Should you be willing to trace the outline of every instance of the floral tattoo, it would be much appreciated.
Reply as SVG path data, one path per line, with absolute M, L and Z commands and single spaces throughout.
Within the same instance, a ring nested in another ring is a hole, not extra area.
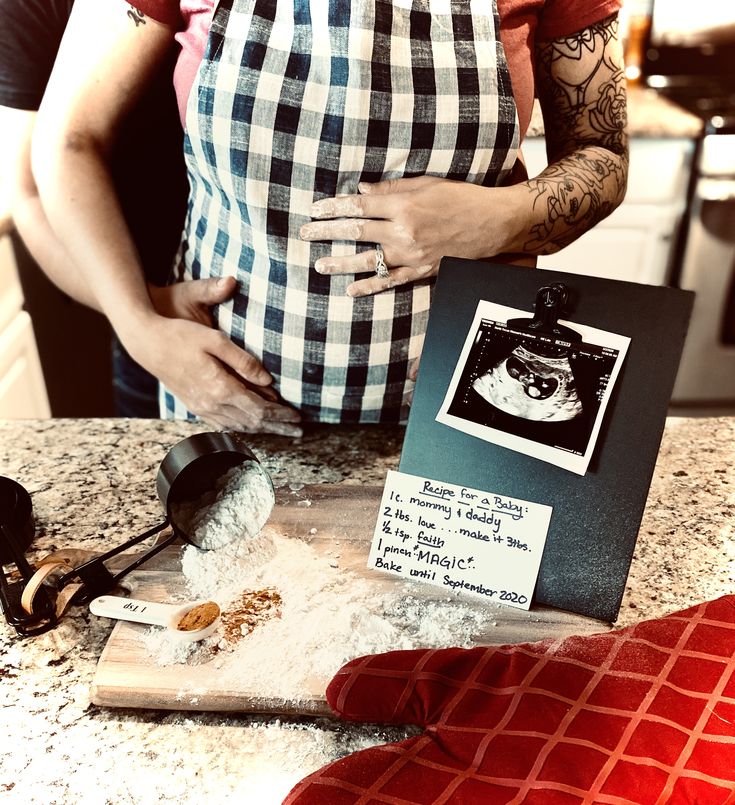
M 617 17 L 612 16 L 572 36 L 537 44 L 536 52 L 539 100 L 545 115 L 547 148 L 551 164 L 535 179 L 527 183 L 535 205 L 546 205 L 544 220 L 532 228 L 525 249 L 538 254 L 556 252 L 611 213 L 624 197 L 627 182 L 628 148 L 625 81 L 622 64 L 619 58 Z

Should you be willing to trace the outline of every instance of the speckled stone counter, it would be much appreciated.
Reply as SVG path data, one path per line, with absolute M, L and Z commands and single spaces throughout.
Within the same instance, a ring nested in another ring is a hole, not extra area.
M 4 622 L 0 623 L 0 735 L 0 803 L 89 804 L 111 803 L 278 803 L 297 780 L 335 757 L 372 744 L 401 737 L 401 730 L 347 725 L 324 719 L 277 719 L 270 717 L 103 709 L 89 704 L 89 688 L 97 661 L 111 629 L 108 621 L 91 617 L 85 607 L 75 607 L 54 631 L 22 641 Z M 32 494 L 37 536 L 29 556 L 32 560 L 58 548 L 106 549 L 158 522 L 162 514 L 154 487 L 158 465 L 174 442 L 205 427 L 180 423 L 129 420 L 60 420 L 37 422 L 0 422 L 0 473 L 20 481 Z M 669 419 L 618 624 L 622 625 L 662 614 L 735 590 L 735 419 Z M 297 483 L 382 484 L 387 470 L 397 468 L 402 436 L 401 428 L 316 428 L 297 441 L 276 437 L 252 436 L 250 443 L 278 486 Z

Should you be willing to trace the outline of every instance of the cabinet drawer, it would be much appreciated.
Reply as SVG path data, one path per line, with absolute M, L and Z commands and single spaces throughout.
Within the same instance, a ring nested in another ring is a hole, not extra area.
M 669 260 L 669 238 L 657 239 L 636 228 L 621 228 L 611 229 L 600 227 L 589 232 L 582 238 L 554 255 L 539 257 L 538 268 L 618 280 L 655 285 L 665 284 Z
M 539 258 L 539 267 L 613 279 L 657 285 L 666 284 L 670 279 L 673 246 L 686 204 L 686 190 L 689 179 L 694 143 L 691 139 L 635 139 L 631 142 L 628 190 L 624 201 L 613 213 L 571 244 L 557 253 Z M 538 175 L 546 165 L 545 144 L 543 138 L 533 138 L 524 143 L 523 150 L 530 176 Z
M 26 312 L 20 312 L 0 334 L 0 418 L 12 419 L 31 418 L 50 418 L 50 409 L 30 318 Z
M 673 239 L 680 223 L 682 211 L 677 204 L 644 205 L 624 204 L 602 222 L 559 252 L 538 258 L 538 267 L 612 279 L 656 285 L 666 284 L 670 278 Z
M 691 168 L 691 162 L 694 150 L 694 140 L 676 138 L 668 139 L 638 139 L 630 140 L 630 160 L 627 191 L 624 203 L 655 204 L 661 202 L 679 202 L 683 207 Z M 535 177 L 547 166 L 547 161 L 544 138 L 530 138 L 523 143 L 522 150 L 530 177 Z
M 663 202 L 679 203 L 684 206 L 694 150 L 694 141 L 679 139 L 642 139 L 631 141 L 628 186 L 625 203 L 652 204 Z

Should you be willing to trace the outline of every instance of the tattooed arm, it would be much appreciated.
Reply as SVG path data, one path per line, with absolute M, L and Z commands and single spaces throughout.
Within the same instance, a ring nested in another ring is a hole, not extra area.
M 522 250 L 536 254 L 552 253 L 571 242 L 612 212 L 622 201 L 626 191 L 628 163 L 628 142 L 626 128 L 626 96 L 617 18 L 612 16 L 572 36 L 536 44 L 537 87 L 546 127 L 547 152 L 550 164 L 540 175 L 525 185 L 533 201 L 533 208 L 542 219 L 532 225 Z
M 446 255 L 478 259 L 552 253 L 564 247 L 610 213 L 623 200 L 627 179 L 626 95 L 622 67 L 622 47 L 617 35 L 617 20 L 614 16 L 570 36 L 537 45 L 536 54 L 537 86 L 544 116 L 550 165 L 537 177 L 508 187 L 491 188 L 427 176 L 386 181 L 360 187 L 360 194 L 318 201 L 312 208 L 313 221 L 302 228 L 302 237 L 308 240 L 356 240 L 381 244 L 390 270 L 388 278 L 375 277 L 375 251 L 368 248 L 357 256 L 324 258 L 316 262 L 315 270 L 327 274 L 366 272 L 348 287 L 348 294 L 360 296 L 379 292 L 400 284 L 421 280 L 436 274 L 441 258 Z

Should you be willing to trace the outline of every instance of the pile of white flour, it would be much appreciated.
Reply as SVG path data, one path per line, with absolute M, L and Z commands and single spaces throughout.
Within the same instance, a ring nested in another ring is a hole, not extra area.
M 280 617 L 267 617 L 251 632 L 232 643 L 225 643 L 221 634 L 198 643 L 182 644 L 167 641 L 159 629 L 145 641 L 157 663 L 205 663 L 219 679 L 226 678 L 237 690 L 298 701 L 321 689 L 344 663 L 358 656 L 400 649 L 472 645 L 473 636 L 483 631 L 489 617 L 480 604 L 474 605 L 450 597 L 439 601 L 419 598 L 426 588 L 414 583 L 401 583 L 377 574 L 369 580 L 339 567 L 339 545 L 335 543 L 333 553 L 320 553 L 302 540 L 281 535 L 267 526 L 257 534 L 249 533 L 232 540 L 231 533 L 243 534 L 239 509 L 254 506 L 248 496 L 262 493 L 246 484 L 233 483 L 227 493 L 227 504 L 198 517 L 198 529 L 211 527 L 222 547 L 204 552 L 190 545 L 183 550 L 182 565 L 190 599 L 210 599 L 218 602 L 224 613 L 245 590 L 275 589 L 281 597 Z M 196 692 L 181 691 L 181 699 Z M 208 532 L 201 535 L 210 542 Z

